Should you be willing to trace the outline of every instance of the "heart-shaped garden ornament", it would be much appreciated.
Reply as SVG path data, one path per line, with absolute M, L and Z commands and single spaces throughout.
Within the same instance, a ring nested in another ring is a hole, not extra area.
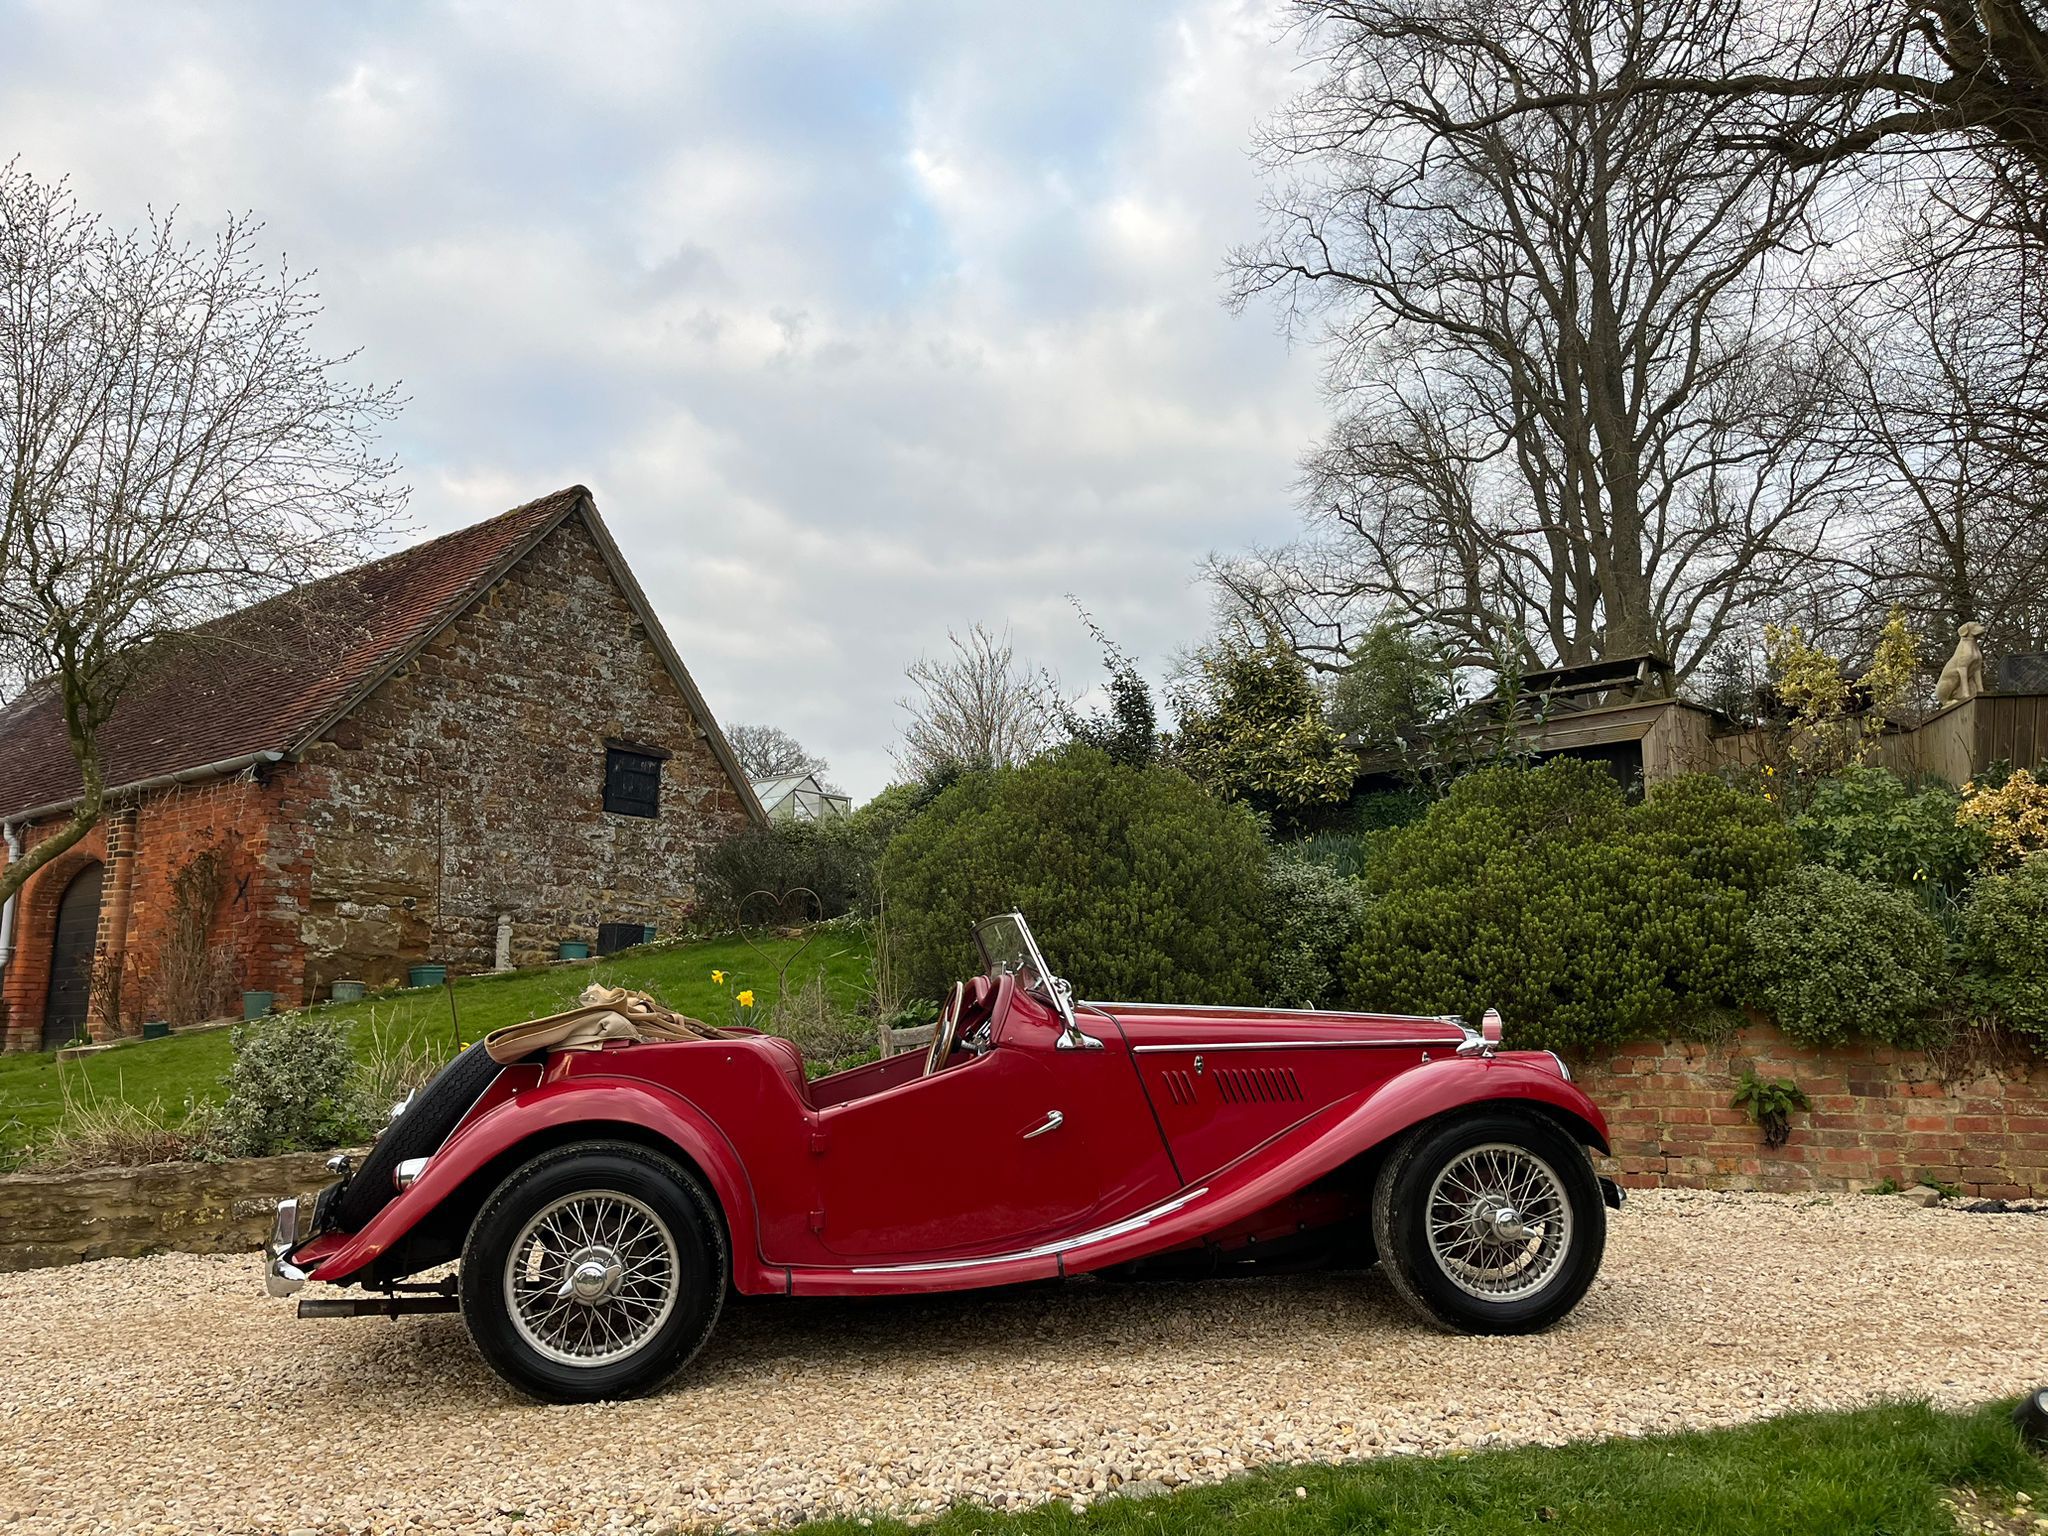
M 777 967 L 777 997 L 786 995 L 786 978 L 791 967 L 815 940 L 818 922 L 823 918 L 823 902 L 815 891 L 808 887 L 794 886 L 779 890 L 755 889 L 740 900 L 736 910 L 740 925 L 740 936 L 766 963 L 770 963 L 770 952 L 752 936 L 751 928 L 773 929 L 777 926 L 803 926 L 806 930 L 803 941 Z

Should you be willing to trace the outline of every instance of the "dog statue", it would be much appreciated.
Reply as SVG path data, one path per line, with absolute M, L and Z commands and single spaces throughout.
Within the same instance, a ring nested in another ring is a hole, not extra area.
M 1977 639 L 1985 632 L 1982 623 L 1966 622 L 1958 628 L 1959 639 L 1955 651 L 1942 670 L 1937 685 L 1937 699 L 1943 705 L 1970 700 L 1984 693 L 1984 656 Z

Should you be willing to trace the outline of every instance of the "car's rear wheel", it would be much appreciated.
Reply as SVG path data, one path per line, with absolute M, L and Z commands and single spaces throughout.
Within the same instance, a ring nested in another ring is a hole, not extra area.
M 1389 1152 L 1376 1180 L 1373 1215 L 1375 1238 L 1384 1269 L 1398 1292 L 1427 1320 L 1453 1331 L 1507 1334 L 1540 1331 L 1576 1306 L 1597 1273 L 1605 1244 L 1605 1205 L 1586 1150 L 1548 1118 L 1507 1110 L 1482 1110 L 1427 1124 L 1406 1136 Z
M 459 1269 L 462 1309 L 472 1337 L 486 1360 L 509 1382 L 536 1397 L 561 1402 L 635 1396 L 657 1387 L 688 1363 L 707 1341 L 723 1303 L 727 1262 L 724 1229 L 712 1197 L 693 1173 L 661 1152 L 632 1143 L 585 1142 L 550 1151 L 517 1169 L 490 1195 L 471 1228 Z

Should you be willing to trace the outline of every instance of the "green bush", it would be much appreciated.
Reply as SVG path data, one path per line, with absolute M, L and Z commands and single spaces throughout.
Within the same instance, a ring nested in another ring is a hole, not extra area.
M 1361 1008 L 1477 1016 L 1489 1005 L 1500 1009 L 1520 1044 L 1581 1045 L 1658 1033 L 1737 999 L 1743 929 L 1754 895 L 1782 876 L 1793 856 L 1790 837 L 1768 808 L 1716 781 L 1695 778 L 1661 786 L 1640 806 L 1630 806 L 1613 778 L 1599 765 L 1561 758 L 1538 767 L 1497 766 L 1464 777 L 1415 824 L 1386 834 L 1366 878 L 1371 900 L 1342 967 L 1346 1000 Z
M 1966 969 L 1964 985 L 1972 1003 L 1993 1022 L 2001 1023 L 2048 1047 L 2048 853 L 2035 854 L 2010 872 L 1988 876 L 1977 884 L 1962 915 L 1961 940 Z
M 1761 899 L 1746 925 L 1753 1001 L 1770 1013 L 1789 1036 L 1811 1043 L 1832 1043 L 1858 1033 L 1887 1041 L 1909 1041 L 1921 1031 L 1925 1014 L 1938 1000 L 1947 968 L 1946 944 L 1936 923 L 1912 896 L 1891 887 L 1860 881 L 1830 866 L 1806 865 Z
M 231 1034 L 234 1062 L 223 1082 L 229 1090 L 213 1132 L 220 1150 L 230 1156 L 265 1156 L 292 1151 L 325 1149 L 345 1145 L 366 1135 L 372 1116 L 362 1092 L 347 1027 L 298 1015 L 286 1015 L 236 1027 Z
M 1332 998 L 1342 954 L 1354 938 L 1364 914 L 1366 900 L 1363 885 L 1320 863 L 1281 849 L 1269 862 L 1268 879 L 1272 914 L 1266 970 L 1261 989 L 1264 1000 L 1279 1007 L 1313 1008 L 1326 1006 Z
M 698 894 L 709 910 L 725 922 L 795 922 L 841 915 L 852 907 L 861 883 L 850 842 L 836 822 L 790 821 L 746 826 L 705 850 L 699 865 Z M 799 893 L 806 890 L 817 896 L 816 907 Z
M 1981 829 L 1957 823 L 1960 795 L 1939 783 L 1913 791 L 1898 776 L 1881 767 L 1852 764 L 1816 785 L 1804 810 L 1791 823 L 1806 862 L 1826 865 L 1861 880 L 1961 895 L 1985 858 L 1989 842 Z
M 979 965 L 970 930 L 982 918 L 1015 908 L 1025 913 L 1051 965 L 1087 997 L 1218 1002 L 1249 1002 L 1262 961 L 1266 910 L 1265 849 L 1251 814 L 1213 799 L 1178 771 L 1121 766 L 1093 748 L 1071 747 L 1019 767 L 965 775 L 890 843 L 882 865 L 891 937 L 906 994 L 936 996 Z
M 1327 721 L 1323 697 L 1298 654 L 1278 635 L 1257 642 L 1239 635 L 1218 642 L 1198 654 L 1192 678 L 1177 703 L 1178 723 L 1171 745 L 1174 762 L 1218 797 L 1250 806 L 1284 834 L 1322 825 L 1346 802 L 1357 775 L 1358 759 Z

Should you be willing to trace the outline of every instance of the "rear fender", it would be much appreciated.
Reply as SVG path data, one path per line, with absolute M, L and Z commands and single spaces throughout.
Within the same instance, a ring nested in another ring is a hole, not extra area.
M 744 1292 L 784 1289 L 782 1269 L 766 1269 L 760 1262 L 757 1212 L 751 1187 L 736 1151 L 716 1123 L 689 1099 L 643 1080 L 578 1075 L 574 1079 L 521 1092 L 463 1124 L 433 1156 L 415 1183 L 400 1193 L 357 1233 L 316 1239 L 299 1252 L 299 1263 L 310 1263 L 309 1279 L 346 1282 L 446 1205 L 460 1202 L 472 1181 L 498 1164 L 518 1162 L 518 1149 L 526 1143 L 561 1144 L 565 1132 L 663 1143 L 686 1158 L 706 1180 L 725 1218 L 735 1286 Z
M 1364 1156 L 1417 1125 L 1455 1111 L 1513 1105 L 1557 1119 L 1577 1139 L 1607 1150 L 1607 1127 L 1597 1107 L 1553 1068 L 1509 1057 L 1454 1057 L 1401 1074 L 1371 1094 L 1333 1103 L 1277 1135 L 1202 1181 L 1145 1212 L 1075 1236 L 1021 1251 L 983 1258 L 841 1268 L 795 1268 L 789 1273 L 792 1293 L 845 1295 L 951 1290 L 1015 1283 L 1109 1267 L 1196 1243 L 1245 1221 Z

